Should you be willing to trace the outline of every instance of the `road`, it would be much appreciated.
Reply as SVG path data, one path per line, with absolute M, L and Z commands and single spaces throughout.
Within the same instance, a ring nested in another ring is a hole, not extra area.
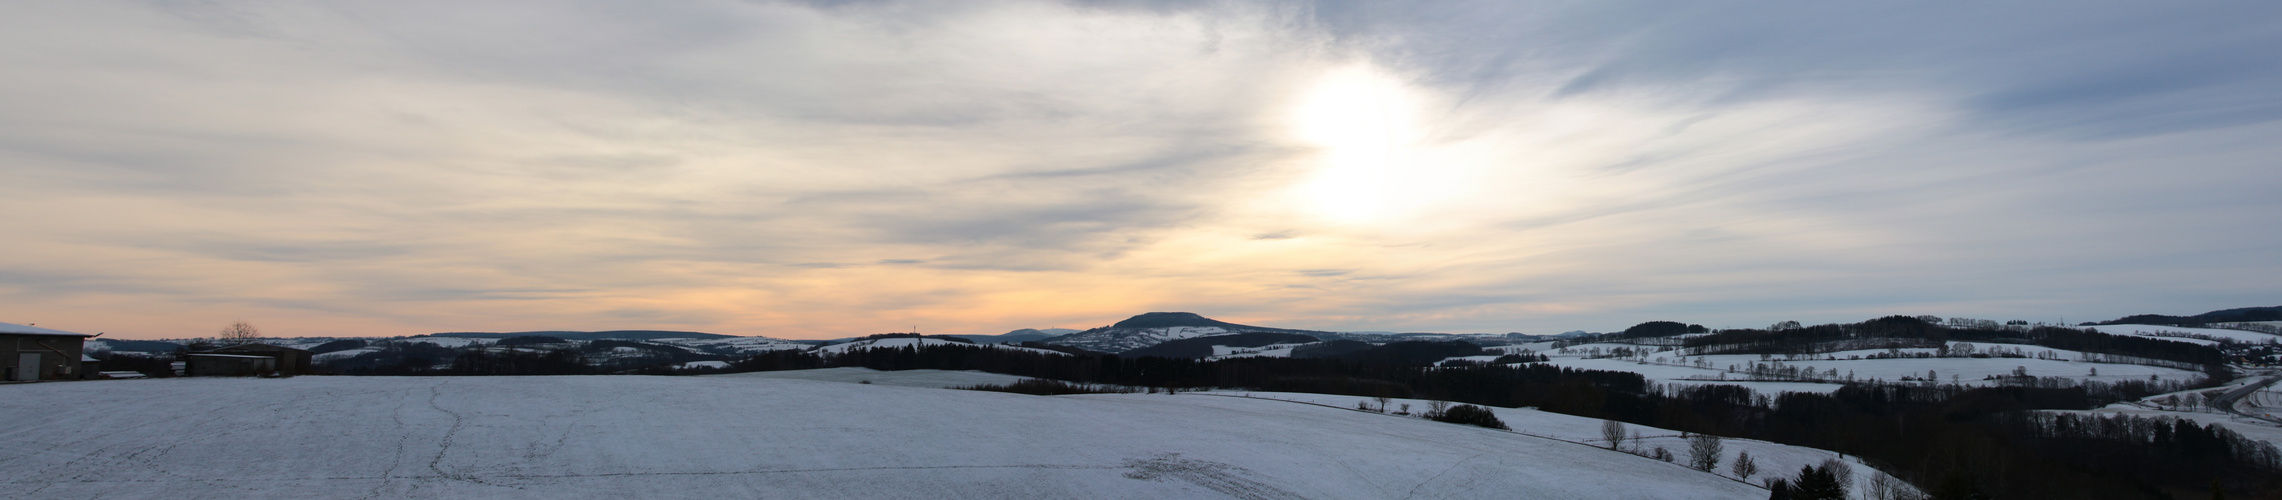
M 2282 380 L 2282 373 L 2270 371 L 2264 374 L 2266 378 L 2262 381 L 2245 385 L 2225 393 L 2207 402 L 2208 406 L 2214 407 L 2226 412 L 2241 416 L 2282 424 L 2282 418 L 2276 418 L 2263 415 L 2255 415 L 2241 412 L 2235 407 L 2236 402 L 2247 395 L 2263 389 Z

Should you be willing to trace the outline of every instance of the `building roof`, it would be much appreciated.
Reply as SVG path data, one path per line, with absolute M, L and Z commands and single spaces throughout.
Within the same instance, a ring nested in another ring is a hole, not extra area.
M 93 335 L 82 334 L 31 326 L 6 323 L 0 323 L 0 334 L 19 335 L 44 335 L 61 336 L 92 337 Z

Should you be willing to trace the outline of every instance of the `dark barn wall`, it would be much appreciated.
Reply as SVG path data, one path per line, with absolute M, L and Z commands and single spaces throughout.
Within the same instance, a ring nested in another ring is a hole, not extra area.
M 72 336 L 44 335 L 0 334 L 0 366 L 0 379 L 17 380 L 18 365 L 23 353 L 40 353 L 38 380 L 78 379 L 84 376 L 81 372 L 82 338 Z

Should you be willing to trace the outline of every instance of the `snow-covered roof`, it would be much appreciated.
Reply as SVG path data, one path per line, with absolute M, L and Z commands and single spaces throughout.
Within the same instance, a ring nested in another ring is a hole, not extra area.
M 92 337 L 92 335 L 82 334 L 31 326 L 6 323 L 0 323 L 0 334 L 31 335 L 46 335 L 63 336 Z

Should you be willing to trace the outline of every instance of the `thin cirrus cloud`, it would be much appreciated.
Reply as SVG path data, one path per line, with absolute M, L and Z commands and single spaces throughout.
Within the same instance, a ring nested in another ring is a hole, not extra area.
M 857 2 L 671 4 L 98 2 L 6 6 L 0 58 L 17 76 L 0 83 L 0 193 L 13 207 L 0 224 L 0 289 L 10 321 L 144 338 L 198 335 L 239 318 L 291 335 L 395 335 L 435 331 L 666 328 L 818 339 L 893 330 L 987 333 L 1030 327 L 1090 327 L 1151 310 L 1190 310 L 1225 319 L 1298 328 L 1427 331 L 1609 330 L 1656 318 L 1734 327 L 1902 313 L 2059 320 L 2272 304 L 2271 220 L 2282 93 L 2275 8 L 2115 4 L 1914 6 L 1795 3 L 1713 6 L 1680 2 Z

